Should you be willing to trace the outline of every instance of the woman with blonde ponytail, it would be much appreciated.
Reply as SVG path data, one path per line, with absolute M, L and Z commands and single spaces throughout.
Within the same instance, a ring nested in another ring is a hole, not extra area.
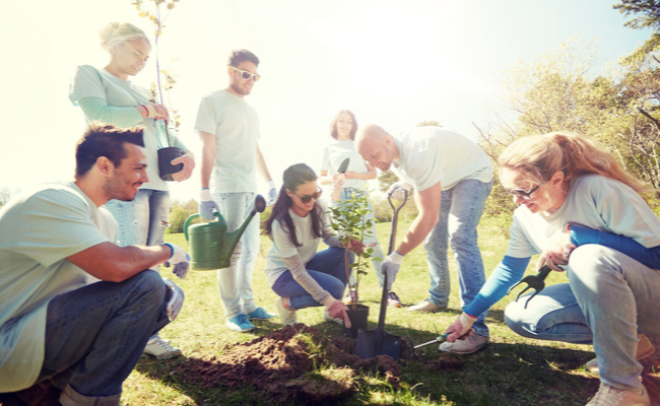
M 144 127 L 143 134 L 147 159 L 147 169 L 148 183 L 143 183 L 133 201 L 110 200 L 105 206 L 113 215 L 118 224 L 117 243 L 122 246 L 141 245 L 153 246 L 162 244 L 170 210 L 170 198 L 167 183 L 159 178 L 157 149 L 169 145 L 165 128 L 169 118 L 167 110 L 162 104 L 153 104 L 148 90 L 130 82 L 129 77 L 137 75 L 145 66 L 152 47 L 144 32 L 132 24 L 112 22 L 100 31 L 101 47 L 110 53 L 110 60 L 107 66 L 101 69 L 88 65 L 79 66 L 71 85 L 69 99 L 75 105 L 81 107 L 87 122 L 100 121 L 124 128 L 140 125 Z M 189 178 L 195 165 L 192 153 L 170 133 L 170 142 L 184 149 L 186 154 L 172 161 L 172 165 L 183 164 L 183 170 L 173 175 L 174 180 L 181 181 Z M 179 355 L 181 351 L 154 335 L 144 351 L 161 359 Z
M 520 207 L 514 213 L 507 253 L 465 313 L 469 315 L 480 315 L 506 294 L 509 288 L 521 279 L 533 255 L 540 254 L 536 270 L 547 264 L 553 271 L 565 272 L 569 282 L 546 287 L 526 305 L 529 294 L 508 305 L 505 311 L 505 321 L 513 331 L 528 338 L 584 344 L 592 344 L 597 357 L 587 363 L 587 370 L 600 373 L 601 387 L 587 405 L 650 405 L 649 396 L 641 382 L 642 365 L 638 361 L 656 352 L 645 334 L 660 336 L 660 221 L 640 194 L 647 190 L 641 182 L 625 172 L 613 155 L 596 147 L 591 141 L 579 135 L 566 133 L 552 133 L 522 138 L 511 144 L 499 157 L 500 181 Z M 468 318 L 461 316 L 448 329 L 452 340 L 468 332 L 470 327 Z

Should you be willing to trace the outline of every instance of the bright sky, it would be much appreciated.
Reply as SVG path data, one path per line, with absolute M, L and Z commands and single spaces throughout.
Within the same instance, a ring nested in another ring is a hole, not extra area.
M 376 123 L 392 133 L 432 119 L 475 139 L 476 131 L 470 122 L 485 125 L 485 105 L 497 98 L 497 75 L 520 60 L 528 62 L 572 37 L 599 39 L 599 49 L 605 60 L 614 61 L 630 52 L 649 36 L 649 32 L 623 28 L 624 18 L 604 0 L 557 0 L 549 2 L 513 0 L 459 2 L 446 0 L 181 0 L 169 15 L 161 42 L 161 67 L 176 72 L 178 81 L 170 97 L 182 118 L 181 140 L 199 157 L 202 148 L 193 126 L 200 98 L 206 93 L 227 87 L 226 60 L 231 49 L 247 48 L 262 60 L 258 70 L 262 77 L 246 100 L 257 109 L 261 128 L 260 145 L 271 173 L 279 188 L 284 168 L 302 161 L 319 171 L 323 146 L 330 141 L 328 126 L 335 113 L 343 107 L 353 110 L 359 124 Z M 138 16 L 130 0 L 86 0 L 48 1 L 3 0 L 0 18 L 0 76 L 3 80 L 0 102 L 0 187 L 15 189 L 47 181 L 72 179 L 74 165 L 73 146 L 85 127 L 82 112 L 68 101 L 69 84 L 77 65 L 88 64 L 103 68 L 110 58 L 99 46 L 98 31 L 110 21 L 132 22 L 152 35 L 154 25 Z M 199 173 L 197 168 L 191 180 L 170 186 L 173 198 L 181 200 L 198 199 Z M 155 80 L 155 54 L 154 50 L 146 68 L 131 81 L 147 87 Z

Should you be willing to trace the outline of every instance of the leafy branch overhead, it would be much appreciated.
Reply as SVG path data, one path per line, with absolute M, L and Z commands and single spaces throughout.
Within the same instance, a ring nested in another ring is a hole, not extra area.
M 180 116 L 177 110 L 172 108 L 169 98 L 169 92 L 174 86 L 176 82 L 175 77 L 169 70 L 160 70 L 159 51 L 159 39 L 166 25 L 164 24 L 170 12 L 180 0 L 150 0 L 132 0 L 131 3 L 137 10 L 140 17 L 147 18 L 154 24 L 155 28 L 154 35 L 155 39 L 156 59 L 157 79 L 158 85 L 152 83 L 150 90 L 151 98 L 151 102 L 155 104 L 158 97 L 160 104 L 165 104 L 163 98 L 163 90 L 168 96 L 168 107 L 171 113 L 170 120 L 176 130 L 180 127 Z M 151 5 L 156 6 L 151 10 L 148 9 L 148 3 L 152 3 Z M 164 16 L 161 12 L 161 5 L 165 9 Z M 164 83 L 161 84 L 161 74 L 164 78 Z

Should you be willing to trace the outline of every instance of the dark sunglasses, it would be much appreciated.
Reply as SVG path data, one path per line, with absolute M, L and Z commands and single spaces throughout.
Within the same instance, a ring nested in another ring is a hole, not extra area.
M 260 76 L 259 74 L 249 72 L 249 71 L 239 69 L 232 66 L 230 66 L 230 68 L 241 73 L 241 77 L 246 80 L 248 80 L 253 77 L 255 82 L 259 80 Z
M 294 193 L 297 197 L 299 197 L 301 201 L 305 204 L 309 203 L 312 199 L 317 200 L 318 200 L 322 193 L 322 189 L 319 187 L 316 192 L 312 195 L 310 195 L 300 196 Z
M 505 190 L 509 193 L 513 195 L 521 198 L 525 200 L 530 200 L 531 198 L 531 194 L 535 192 L 541 185 L 538 185 L 528 191 L 526 191 L 522 189 L 516 189 L 510 190 L 505 188 Z

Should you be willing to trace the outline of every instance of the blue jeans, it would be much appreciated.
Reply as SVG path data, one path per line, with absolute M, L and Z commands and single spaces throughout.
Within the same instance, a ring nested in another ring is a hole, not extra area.
M 509 304 L 505 310 L 505 322 L 514 332 L 525 337 L 537 339 L 568 342 L 576 344 L 593 344 L 598 361 L 601 382 L 620 389 L 632 389 L 639 386 L 639 377 L 644 367 L 635 359 L 637 348 L 637 335 L 641 333 L 656 336 L 660 335 L 660 271 L 654 270 L 619 252 L 602 246 L 592 244 L 579 247 L 570 255 L 567 274 L 569 283 L 548 286 L 524 307 L 526 296 Z
M 327 291 L 336 299 L 341 300 L 347 283 L 347 277 L 345 267 L 345 257 L 346 249 L 334 247 L 319 252 L 305 265 L 309 274 L 323 289 Z M 273 290 L 278 296 L 288 298 L 290 306 L 293 310 L 297 310 L 309 307 L 321 306 L 322 304 L 315 300 L 299 283 L 295 281 L 291 273 L 288 269 L 279 277 L 272 287 Z M 354 254 L 350 252 L 349 261 L 353 262 Z
M 140 189 L 136 195 L 133 201 L 126 201 L 110 200 L 104 207 L 110 211 L 118 224 L 118 245 L 122 246 L 141 245 L 153 246 L 162 244 L 166 227 L 167 227 L 170 208 L 170 192 L 147 189 Z
M 153 270 L 146 270 L 120 283 L 100 281 L 57 296 L 50 301 L 47 313 L 44 362 L 37 383 L 52 378 L 54 384 L 64 390 L 61 401 L 65 405 L 118 405 L 123 383 L 137 363 L 150 336 L 169 323 L 166 313 L 166 288 L 161 277 Z
M 365 220 L 372 219 L 371 237 L 365 237 L 363 243 L 369 248 L 373 248 L 372 258 L 380 258 L 380 261 L 372 260 L 371 262 L 380 286 L 383 287 L 383 275 L 381 271 L 382 262 L 385 258 L 383 251 L 377 238 L 376 225 L 374 218 L 371 200 L 369 199 L 368 205 L 369 213 L 365 216 Z M 352 196 L 361 197 L 367 194 L 363 191 L 355 188 L 345 187 L 347 188 L 341 188 L 339 202 L 333 201 L 331 203 L 334 207 L 343 204 L 345 200 L 350 199 Z M 350 281 L 351 286 L 356 284 L 355 275 L 351 273 Z
M 448 304 L 450 291 L 450 280 L 447 256 L 448 241 L 451 246 L 457 263 L 459 285 L 461 296 L 461 308 L 465 309 L 469 306 L 485 283 L 485 275 L 483 263 L 478 244 L 477 227 L 484 209 L 486 200 L 491 191 L 493 182 L 486 183 L 472 179 L 459 181 L 453 188 L 442 191 L 440 211 L 438 221 L 425 241 L 425 247 L 430 276 L 431 287 L 429 291 L 430 295 L 430 301 L 441 308 L 446 308 Z M 488 329 L 485 323 L 486 311 L 478 317 L 474 325 L 475 332 L 483 336 L 489 337 Z
M 252 284 L 253 271 L 260 244 L 259 233 L 259 216 L 255 215 L 256 219 L 252 219 L 240 239 L 231 257 L 229 268 L 217 270 L 217 280 L 220 297 L 227 319 L 232 319 L 241 313 L 246 314 L 253 312 L 256 308 L 253 297 Z M 236 230 L 242 223 L 254 206 L 255 193 L 215 193 L 211 195 L 218 205 L 222 216 L 226 221 L 229 233 Z

